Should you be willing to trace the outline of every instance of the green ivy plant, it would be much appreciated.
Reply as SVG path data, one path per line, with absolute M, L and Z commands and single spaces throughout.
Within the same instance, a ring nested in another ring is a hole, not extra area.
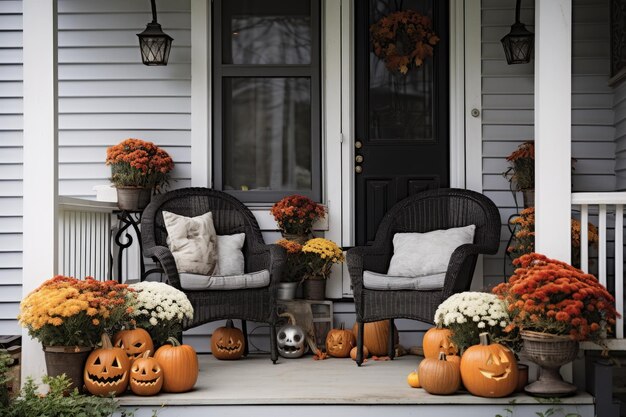
M 536 401 L 542 404 L 548 404 L 553 406 L 548 408 L 544 411 L 540 411 L 535 413 L 538 417 L 581 417 L 581 415 L 577 413 L 572 413 L 564 414 L 564 409 L 558 405 L 562 402 L 559 398 L 535 398 Z M 504 408 L 504 414 L 496 414 L 495 417 L 514 417 L 514 407 L 516 404 L 516 400 L 511 400 L 506 408 Z

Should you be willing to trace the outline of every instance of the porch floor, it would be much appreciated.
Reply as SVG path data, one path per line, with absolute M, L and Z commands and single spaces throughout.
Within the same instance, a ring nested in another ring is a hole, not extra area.
M 246 405 L 307 405 L 479 405 L 483 404 L 508 406 L 514 398 L 516 405 L 530 404 L 537 405 L 538 401 L 534 398 L 521 394 L 506 398 L 494 399 L 475 397 L 464 392 L 449 396 L 430 395 L 421 389 L 411 389 L 406 382 L 406 377 L 418 364 L 419 358 L 412 355 L 403 356 L 392 361 L 367 361 L 360 369 L 352 360 L 331 358 L 323 361 L 314 361 L 311 356 L 291 360 L 280 358 L 278 364 L 273 365 L 268 355 L 251 355 L 247 358 L 235 361 L 220 361 L 209 355 L 199 355 L 200 375 L 194 391 L 181 394 L 162 394 L 152 397 L 142 397 L 127 395 L 119 398 L 121 405 L 131 407 Z M 594 403 L 593 397 L 586 393 L 580 393 L 575 396 L 563 399 L 559 404 L 585 408 Z

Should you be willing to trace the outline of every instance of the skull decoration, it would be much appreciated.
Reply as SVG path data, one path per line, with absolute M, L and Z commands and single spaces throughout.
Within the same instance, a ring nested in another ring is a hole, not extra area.
M 285 358 L 298 358 L 304 355 L 305 351 L 305 334 L 301 327 L 294 324 L 289 324 L 280 328 L 277 335 L 278 351 L 281 356 Z
M 115 336 L 113 343 L 115 347 L 118 347 L 124 350 L 132 363 L 137 358 L 141 357 L 145 351 L 149 351 L 154 352 L 154 346 L 150 335 L 146 330 L 139 328 L 136 329 L 126 330 L 119 331 Z
M 102 348 L 97 349 L 92 352 L 87 359 L 84 371 L 84 382 L 86 387 L 89 392 L 95 395 L 107 396 L 113 393 L 118 395 L 124 392 L 128 386 L 130 363 L 125 351 L 121 348 L 113 347 L 110 339 L 107 334 L 102 334 Z
M 148 350 L 140 357 L 133 362 L 130 372 L 130 388 L 134 394 L 144 396 L 149 396 L 157 394 L 161 390 L 163 383 L 163 372 L 161 367 L 156 359 L 149 357 L 150 351 Z
M 225 326 L 217 329 L 213 332 L 211 339 L 211 353 L 218 359 L 223 360 L 238 359 L 242 357 L 245 349 L 245 339 L 242 331 L 234 327 L 232 320 L 228 319 Z
M 468 391 L 474 395 L 485 397 L 504 397 L 510 395 L 517 388 L 518 372 L 517 363 L 513 353 L 505 346 L 495 343 L 490 343 L 489 337 L 488 333 L 480 333 L 480 344 L 471 347 L 467 349 L 461 359 L 461 371 L 463 382 Z

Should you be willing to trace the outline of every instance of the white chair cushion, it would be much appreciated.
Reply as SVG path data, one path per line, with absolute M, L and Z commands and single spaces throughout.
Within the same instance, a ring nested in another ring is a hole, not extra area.
M 213 275 L 229 276 L 232 275 L 240 275 L 244 274 L 245 264 L 242 249 L 245 239 L 245 233 L 238 233 L 240 234 L 226 235 L 217 235 L 217 247 L 218 263 L 215 271 Z
M 270 282 L 270 274 L 268 270 L 262 270 L 260 271 L 237 275 L 225 276 L 221 275 L 209 276 L 187 273 L 183 273 L 179 274 L 182 289 L 193 291 L 212 290 L 233 290 L 255 288 L 260 288 L 268 286 Z
M 210 275 L 214 273 L 217 262 L 217 237 L 212 218 L 212 213 L 210 212 L 192 218 L 165 211 L 162 211 L 163 217 L 168 236 L 168 246 L 175 260 L 178 272 L 184 272 L 205 275 Z
M 415 277 L 395 276 L 368 271 L 364 271 L 363 276 L 363 284 L 365 288 L 373 290 L 437 290 L 443 288 L 446 272 L 432 275 Z
M 434 231 L 426 233 L 396 233 L 393 238 L 394 251 L 387 274 L 391 276 L 417 277 L 434 275 L 446 272 L 452 254 L 456 248 L 464 244 L 473 244 L 475 225 L 468 226 Z

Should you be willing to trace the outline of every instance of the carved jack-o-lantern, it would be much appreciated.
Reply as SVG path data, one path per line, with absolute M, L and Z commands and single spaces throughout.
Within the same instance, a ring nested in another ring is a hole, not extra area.
M 156 359 L 149 357 L 151 351 L 146 351 L 143 355 L 135 360 L 131 366 L 130 375 L 130 387 L 133 393 L 137 395 L 146 396 L 156 395 L 161 390 L 163 383 L 163 372 L 161 367 Z
M 128 385 L 130 361 L 124 350 L 113 346 L 108 335 L 103 334 L 101 338 L 102 342 L 102 348 L 97 349 L 92 352 L 87 359 L 84 371 L 84 382 L 87 389 L 91 394 L 106 396 L 112 393 L 118 395 L 124 392 Z
M 352 348 L 355 347 L 356 343 L 354 335 L 351 331 L 344 329 L 344 325 L 343 322 L 340 329 L 333 329 L 328 332 L 326 340 L 326 353 L 333 357 L 344 358 L 348 357 Z
M 289 317 L 289 323 L 278 330 L 277 337 L 277 348 L 280 355 L 285 358 L 298 358 L 304 355 L 307 349 L 306 342 L 306 336 L 302 328 L 296 325 L 294 316 L 288 313 L 284 313 L 280 315 Z
M 224 327 L 219 328 L 214 331 L 211 338 L 211 352 L 217 359 L 228 360 L 241 358 L 244 352 L 245 346 L 245 340 L 242 331 L 234 327 L 232 320 L 228 319 Z
M 129 330 L 122 330 L 115 335 L 113 343 L 115 347 L 121 348 L 125 351 L 131 362 L 140 357 L 147 351 L 154 352 L 154 346 L 150 335 L 146 330 L 139 328 L 135 329 Z
M 423 342 L 424 358 L 437 358 L 441 351 L 447 355 L 453 355 L 458 353 L 456 346 L 451 342 L 450 338 L 452 334 L 449 329 L 437 328 L 430 328 L 425 334 L 423 338 Z
M 512 394 L 517 386 L 518 374 L 518 369 L 516 360 L 511 350 L 504 346 L 496 343 L 490 344 L 488 333 L 480 333 L 480 345 L 472 346 L 466 350 L 461 359 L 461 373 L 464 386 L 474 395 L 485 397 L 503 397 Z

